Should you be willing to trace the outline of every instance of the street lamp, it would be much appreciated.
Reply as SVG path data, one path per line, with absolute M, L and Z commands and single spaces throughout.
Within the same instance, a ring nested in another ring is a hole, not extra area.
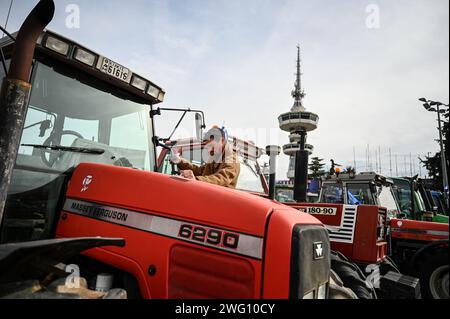
M 439 140 L 441 153 L 442 178 L 444 193 L 446 197 L 448 203 L 449 198 L 448 197 L 448 181 L 446 161 L 445 153 L 442 134 L 441 118 L 441 114 L 446 113 L 445 109 L 440 109 L 441 105 L 448 108 L 450 106 L 441 102 L 434 101 L 428 100 L 425 98 L 420 98 L 419 101 L 424 102 L 423 106 L 427 111 L 432 112 L 436 112 L 438 117 Z

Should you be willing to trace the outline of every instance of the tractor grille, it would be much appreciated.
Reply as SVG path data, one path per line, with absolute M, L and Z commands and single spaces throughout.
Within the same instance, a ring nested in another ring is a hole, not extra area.
M 325 228 L 321 226 L 295 225 L 293 232 L 291 255 L 290 295 L 291 299 L 313 299 L 326 298 L 330 273 L 330 247 L 328 234 Z
M 357 207 L 350 205 L 343 205 L 343 217 L 341 225 L 337 230 L 330 229 L 329 232 L 330 239 L 334 242 L 353 243 L 355 228 L 357 215 Z

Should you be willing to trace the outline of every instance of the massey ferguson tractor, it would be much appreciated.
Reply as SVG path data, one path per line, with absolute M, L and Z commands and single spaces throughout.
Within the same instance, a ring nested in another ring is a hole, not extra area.
M 153 82 L 104 56 L 45 28 L 52 18 L 54 10 L 53 0 L 41 0 L 30 14 L 17 34 L 9 34 L 1 40 L 0 153 L 0 298 L 57 298 L 64 297 L 120 298 L 126 295 L 130 298 L 265 298 L 323 299 L 328 297 L 330 278 L 330 248 L 328 232 L 317 218 L 276 202 L 251 194 L 157 172 L 157 148 L 161 143 L 155 135 L 155 105 L 164 101 L 165 91 Z M 82 287 L 85 294 L 73 293 Z
M 370 172 L 357 174 L 344 174 L 324 178 L 319 202 L 329 204 L 329 208 L 325 211 L 309 207 L 305 208 L 321 220 L 329 230 L 332 248 L 340 252 L 353 262 L 370 269 L 372 264 L 378 264 L 384 260 L 390 261 L 385 257 L 389 255 L 403 273 L 420 278 L 422 298 L 448 299 L 448 270 L 449 266 L 448 253 L 448 224 L 409 219 L 401 208 L 401 202 L 397 198 L 399 184 L 379 174 Z M 425 215 L 422 204 L 421 216 Z M 418 200 L 421 197 L 416 193 Z M 405 189 L 401 194 L 405 195 Z

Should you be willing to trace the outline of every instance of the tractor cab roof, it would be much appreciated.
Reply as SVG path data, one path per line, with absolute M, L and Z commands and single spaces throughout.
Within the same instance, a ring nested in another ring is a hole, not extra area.
M 337 182 L 361 182 L 372 181 L 378 184 L 381 184 L 387 186 L 392 186 L 394 183 L 392 179 L 384 176 L 380 174 L 373 172 L 362 172 L 358 174 L 349 174 L 345 173 L 338 176 L 329 176 L 322 178 L 323 182 L 328 182 L 332 181 Z
M 259 159 L 263 155 L 265 155 L 265 151 L 261 148 L 254 144 L 254 142 L 250 141 L 243 140 L 236 137 L 230 135 L 227 142 L 232 146 L 234 151 L 235 151 L 241 156 L 247 159 L 256 161 L 255 160 Z M 205 143 L 203 143 L 194 138 L 184 138 L 174 141 L 174 142 L 177 147 L 192 149 L 199 149 L 205 145 Z
M 97 53 L 61 35 L 45 29 L 38 39 L 35 54 L 35 59 L 45 63 L 45 61 L 52 60 L 51 67 L 62 68 L 68 65 L 82 72 L 87 78 L 74 73 L 70 76 L 81 81 L 92 81 L 92 77 L 102 81 L 96 81 L 101 90 L 110 92 L 112 94 L 119 90 L 128 94 L 130 100 L 143 104 L 155 105 L 164 101 L 165 93 L 164 89 L 142 76 L 100 54 Z M 0 39 L 0 46 L 4 51 L 6 58 L 10 57 L 12 53 L 14 42 L 11 38 L 5 36 L 4 38 Z M 11 34 L 15 38 L 18 32 Z M 110 89 L 112 85 L 115 89 Z

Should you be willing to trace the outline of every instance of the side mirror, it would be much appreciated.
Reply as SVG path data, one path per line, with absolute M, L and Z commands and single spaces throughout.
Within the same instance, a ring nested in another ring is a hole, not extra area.
M 404 213 L 399 213 L 398 216 L 399 219 L 406 219 L 407 217 L 408 216 Z
M 371 193 L 376 194 L 377 192 L 377 188 L 375 184 L 374 183 L 370 183 L 369 185 Z
M 203 119 L 201 114 L 200 113 L 196 113 L 195 116 L 195 120 L 196 134 L 197 140 L 201 142 L 203 138 Z
M 41 121 L 40 129 L 39 127 L 40 131 L 39 137 L 44 137 L 46 133 L 46 131 L 52 127 L 53 125 L 51 121 L 52 120 L 46 120 L 42 122 Z

